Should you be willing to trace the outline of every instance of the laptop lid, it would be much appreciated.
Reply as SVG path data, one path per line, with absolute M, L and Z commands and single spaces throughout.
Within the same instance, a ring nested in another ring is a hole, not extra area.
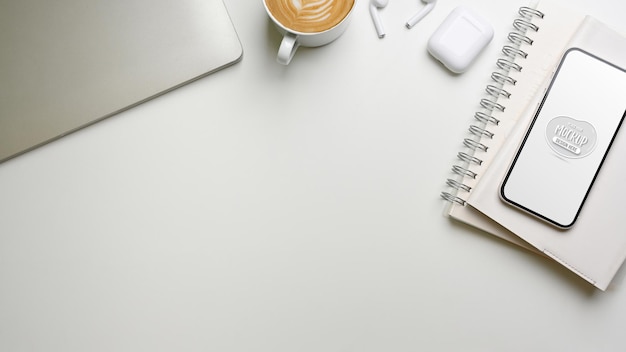
M 0 0 L 0 162 L 4 161 L 204 76 L 238 61 L 242 58 L 242 48 L 232 23 L 222 0 Z

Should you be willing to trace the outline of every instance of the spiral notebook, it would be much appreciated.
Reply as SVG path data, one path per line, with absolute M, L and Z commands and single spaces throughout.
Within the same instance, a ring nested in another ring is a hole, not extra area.
M 518 9 L 518 17 L 512 21 L 512 30 L 507 36 L 507 44 L 502 47 L 502 55 L 495 63 L 495 69 L 491 75 L 491 83 L 485 87 L 485 96 L 479 101 L 480 109 L 475 112 L 473 122 L 469 126 L 468 137 L 462 141 L 463 149 L 458 152 L 458 163 L 452 166 L 451 176 L 447 181 L 447 189 L 441 194 L 448 202 L 445 213 L 452 218 L 473 226 L 528 249 L 535 250 L 532 246 L 496 222 L 467 205 L 466 200 L 473 188 L 479 183 L 481 176 L 489 166 L 500 148 L 526 109 L 533 105 L 542 86 L 546 83 L 560 56 L 584 20 L 585 16 L 556 3 L 543 0 Z
M 546 250 L 541 239 L 527 231 L 534 228 L 534 222 L 518 214 L 514 216 L 516 221 L 501 216 L 500 211 L 507 208 L 500 200 L 497 192 L 503 173 L 502 168 L 506 168 L 523 135 L 546 86 L 562 55 L 572 44 L 573 39 L 589 28 L 587 16 L 551 1 L 544 0 L 519 9 L 519 17 L 513 21 L 513 28 L 507 37 L 507 44 L 502 47 L 502 57 L 496 61 L 496 69 L 491 75 L 492 83 L 485 88 L 485 97 L 480 100 L 481 109 L 474 114 L 474 123 L 469 126 L 468 137 L 463 140 L 463 149 L 458 152 L 459 162 L 452 167 L 451 176 L 447 181 L 447 188 L 442 193 L 442 197 L 449 201 L 446 210 L 448 216 L 533 251 L 550 257 L 599 288 L 605 290 L 624 258 L 625 244 L 609 255 L 611 260 L 596 268 L 594 257 L 605 253 L 565 255 L 569 258 L 565 260 L 554 253 L 562 253 L 560 249 Z M 570 244 L 558 243 L 563 249 Z M 613 244 L 622 245 L 613 240 Z
M 592 17 L 587 17 L 568 46 L 586 52 L 613 66 L 602 64 L 590 58 L 580 73 L 575 73 L 576 81 L 566 90 L 569 101 L 556 109 L 559 115 L 567 115 L 582 119 L 597 119 L 595 127 L 599 141 L 612 142 L 596 175 L 575 223 L 570 229 L 563 230 L 519 211 L 513 207 L 504 205 L 498 194 L 501 183 L 518 149 L 519 142 L 525 138 L 526 127 L 536 114 L 532 106 L 524 113 L 508 139 L 467 199 L 467 206 L 483 213 L 504 226 L 529 243 L 532 247 L 551 258 L 601 290 L 606 290 L 626 258 L 626 239 L 623 228 L 623 202 L 626 192 L 622 184 L 626 176 L 626 166 L 623 162 L 626 149 L 626 131 L 623 123 L 615 131 L 599 123 L 622 120 L 626 111 L 626 103 L 623 98 L 624 88 L 617 88 L 626 85 L 626 37 L 616 32 Z M 557 167 L 560 179 L 567 168 L 578 167 L 581 158 L 560 160 Z M 564 208 L 563 197 L 556 198 L 551 194 L 543 198 L 548 203 L 552 202 Z M 603 149 L 597 146 L 593 152 L 599 157 Z M 584 92 L 580 98 L 570 98 L 578 92 Z M 548 153 L 549 160 L 555 160 L 552 153 Z M 569 193 L 573 190 L 561 187 Z

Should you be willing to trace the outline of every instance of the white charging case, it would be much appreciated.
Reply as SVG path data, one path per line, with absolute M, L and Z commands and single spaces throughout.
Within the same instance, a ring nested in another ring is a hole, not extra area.
M 457 73 L 465 72 L 474 61 L 478 55 L 487 45 L 492 39 L 494 35 L 493 27 L 485 20 L 469 8 L 461 6 L 454 9 L 429 39 L 427 47 L 430 54 L 445 65 L 451 71 Z

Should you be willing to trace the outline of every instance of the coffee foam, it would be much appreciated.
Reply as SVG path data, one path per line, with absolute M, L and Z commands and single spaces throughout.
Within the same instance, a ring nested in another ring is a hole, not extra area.
M 273 17 L 285 27 L 299 32 L 310 33 L 321 32 L 329 29 L 335 26 L 343 20 L 354 5 L 354 0 L 266 0 L 266 4 Z

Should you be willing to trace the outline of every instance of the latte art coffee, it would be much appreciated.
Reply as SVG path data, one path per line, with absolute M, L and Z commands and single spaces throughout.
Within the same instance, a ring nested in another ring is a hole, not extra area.
M 268 9 L 274 18 L 284 26 L 295 31 L 306 33 L 315 33 L 324 31 L 334 27 L 343 20 L 350 11 L 354 5 L 354 0 L 265 0 Z
M 266 11 L 272 21 L 283 36 L 277 55 L 277 62 L 287 66 L 291 61 L 298 47 L 319 47 L 331 43 L 344 33 L 349 24 L 355 5 L 359 0 L 263 0 Z

